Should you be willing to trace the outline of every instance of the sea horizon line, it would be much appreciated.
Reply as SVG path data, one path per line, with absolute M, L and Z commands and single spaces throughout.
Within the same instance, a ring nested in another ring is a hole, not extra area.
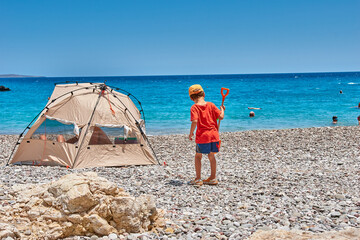
M 150 75 L 152 74 L 146 75 L 96 75 L 90 76 L 92 75 L 82 76 L 42 76 L 38 75 L 34 76 L 33 75 L 11 74 L 0 74 L 0 78 L 83 78 L 102 78 L 107 77 L 111 78 L 116 77 L 136 78 L 141 77 L 176 77 L 189 76 L 193 77 L 208 76 L 252 76 L 258 76 L 281 75 L 295 75 L 299 74 L 304 75 L 310 75 L 333 74 L 349 74 L 360 73 L 360 69 L 355 71 L 346 71 L 322 72 L 324 71 L 316 72 L 289 72 L 267 73 L 215 73 L 193 74 L 158 74 Z

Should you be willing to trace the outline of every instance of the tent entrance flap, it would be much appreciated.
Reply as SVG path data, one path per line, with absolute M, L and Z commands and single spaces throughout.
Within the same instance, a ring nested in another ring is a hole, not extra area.
M 131 133 L 130 128 L 126 126 L 122 126 L 122 127 L 118 125 L 116 126 L 114 125 L 110 127 L 104 127 L 107 125 L 103 125 L 103 127 L 98 127 L 102 125 L 96 124 L 92 129 L 92 134 L 89 143 L 89 145 L 105 145 L 126 144 L 133 144 L 138 142 L 136 137 L 135 135 Z
M 113 136 L 122 135 L 121 137 L 122 137 L 126 140 L 129 136 L 133 138 L 135 137 L 135 136 L 132 130 L 129 126 L 125 125 L 121 125 L 105 124 L 100 124 L 96 123 L 95 126 L 100 128 L 104 130 L 105 131 L 107 135 Z

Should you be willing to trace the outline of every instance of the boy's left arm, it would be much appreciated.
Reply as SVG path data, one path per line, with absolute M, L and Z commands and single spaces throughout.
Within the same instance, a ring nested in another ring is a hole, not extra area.
M 194 131 L 197 125 L 197 120 L 193 120 L 191 125 L 189 137 L 189 140 L 192 141 L 192 137 L 194 136 Z

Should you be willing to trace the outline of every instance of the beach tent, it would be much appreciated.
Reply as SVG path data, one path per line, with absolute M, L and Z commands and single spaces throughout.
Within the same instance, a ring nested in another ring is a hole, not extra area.
M 101 83 L 75 83 L 73 84 L 57 84 L 46 106 L 33 120 L 19 137 L 18 141 L 9 159 L 8 164 L 58 165 L 73 168 L 79 168 L 109 166 L 145 165 L 158 163 L 154 152 L 147 138 L 145 130 L 145 121 L 140 101 L 140 111 L 129 96 L 137 99 L 127 92 L 123 90 L 126 94 L 115 91 L 121 89 L 110 87 Z

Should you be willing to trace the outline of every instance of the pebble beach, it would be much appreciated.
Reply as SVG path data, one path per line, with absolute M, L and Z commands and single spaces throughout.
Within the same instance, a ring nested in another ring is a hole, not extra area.
M 149 137 L 161 165 L 139 166 L 120 168 L 67 169 L 63 167 L 23 166 L 5 165 L 18 136 L 8 135 L 0 135 L 0 199 L 5 201 L 7 189 L 16 184 L 33 183 L 48 183 L 70 173 L 91 171 L 117 184 L 132 195 L 150 194 L 155 196 L 157 207 L 164 211 L 165 227 L 160 231 L 136 234 L 126 234 L 116 237 L 120 239 L 248 239 L 255 232 L 260 230 L 267 231 L 274 229 L 289 230 L 299 230 L 315 233 L 322 233 L 328 231 L 338 231 L 350 228 L 360 229 L 360 128 L 356 126 L 350 127 L 329 127 L 276 130 L 258 130 L 221 133 L 221 152 L 216 154 L 219 185 L 195 187 L 187 184 L 195 175 L 194 165 L 195 143 L 188 140 L 187 135 L 153 136 Z M 202 168 L 202 177 L 207 178 L 210 172 L 209 160 L 203 155 Z M 96 239 L 95 235 L 76 239 Z M 98 239 L 111 239 L 110 235 Z

